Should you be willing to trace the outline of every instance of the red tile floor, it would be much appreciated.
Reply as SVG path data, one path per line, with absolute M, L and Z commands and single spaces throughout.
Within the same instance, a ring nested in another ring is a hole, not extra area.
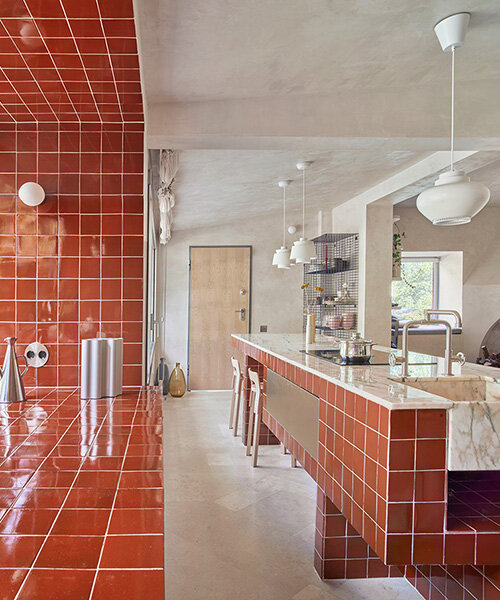
M 81 600 L 163 598 L 163 496 L 162 473 L 162 395 L 153 389 L 129 391 L 116 399 L 82 400 L 75 389 L 38 388 L 28 392 L 28 401 L 17 404 L 0 404 L 0 600 Z

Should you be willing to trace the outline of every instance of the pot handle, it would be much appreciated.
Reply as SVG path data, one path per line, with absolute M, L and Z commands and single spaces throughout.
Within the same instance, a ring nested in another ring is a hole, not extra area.
M 29 368 L 28 362 L 27 361 L 27 357 L 24 355 L 22 355 L 22 357 L 23 357 L 25 361 L 26 367 L 21 376 L 22 377 L 26 374 Z M 19 356 L 15 357 L 20 359 L 21 355 Z

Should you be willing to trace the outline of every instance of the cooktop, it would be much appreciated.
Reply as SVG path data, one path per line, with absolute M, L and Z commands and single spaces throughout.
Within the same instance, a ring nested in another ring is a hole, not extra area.
M 381 351 L 373 350 L 372 355 L 368 363 L 352 362 L 347 362 L 342 359 L 338 348 L 334 348 L 330 349 L 310 349 L 302 350 L 299 352 L 309 355 L 340 365 L 346 366 L 366 366 L 367 364 L 374 365 L 389 365 L 389 353 Z M 425 364 L 438 364 L 434 361 L 423 362 L 417 361 L 412 361 L 408 364 L 414 365 Z
M 302 353 L 326 360 L 340 365 L 359 366 L 367 365 L 366 360 L 364 363 L 348 362 L 344 361 L 340 355 L 339 348 L 335 349 L 311 349 L 301 350 Z M 388 353 L 374 350 L 370 359 L 369 364 L 374 365 L 389 365 Z

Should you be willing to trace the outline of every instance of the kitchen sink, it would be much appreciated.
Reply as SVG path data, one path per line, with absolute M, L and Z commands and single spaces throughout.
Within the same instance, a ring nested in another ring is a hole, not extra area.
M 440 378 L 432 377 L 408 377 L 395 380 L 404 384 L 442 397 L 457 402 L 483 402 L 500 401 L 500 383 L 490 378 L 469 376 L 471 377 L 444 377 Z
M 453 405 L 448 412 L 448 469 L 460 471 L 469 470 L 500 470 L 500 384 L 497 380 L 486 377 L 458 377 L 445 377 L 393 378 L 400 383 L 451 400 Z

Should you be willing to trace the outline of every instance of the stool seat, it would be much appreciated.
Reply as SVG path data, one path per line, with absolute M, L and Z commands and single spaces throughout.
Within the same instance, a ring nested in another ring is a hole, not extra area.
M 242 382 L 243 378 L 238 360 L 231 356 L 231 361 L 233 370 L 232 389 L 232 393 L 230 409 L 229 424 L 229 429 L 233 429 L 233 436 L 236 437 L 237 435 L 240 408 L 240 404 L 242 388 Z

